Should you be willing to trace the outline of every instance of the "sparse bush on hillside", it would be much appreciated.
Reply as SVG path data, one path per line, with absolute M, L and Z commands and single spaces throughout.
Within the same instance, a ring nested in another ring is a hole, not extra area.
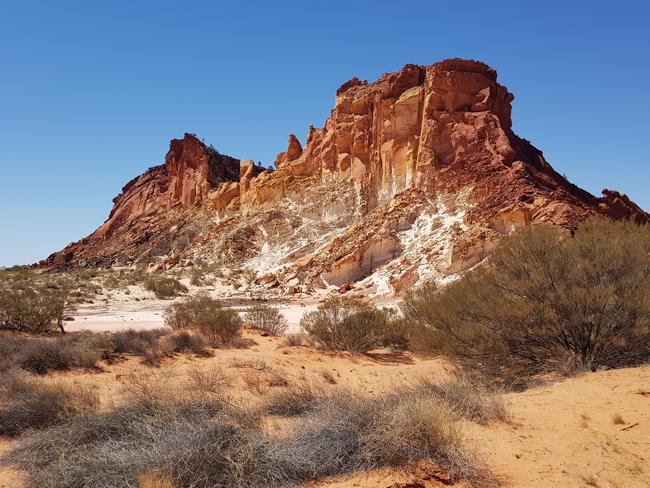
M 265 304 L 261 304 L 250 307 L 244 316 L 245 323 L 251 327 L 265 332 L 271 335 L 277 336 L 282 334 L 286 331 L 288 326 L 287 321 L 280 311 L 276 308 Z
M 181 283 L 178 279 L 170 277 L 160 276 L 154 276 L 156 277 L 151 277 L 145 280 L 144 285 L 145 289 L 153 292 L 158 299 L 170 299 L 180 295 L 188 291 L 187 287 Z
M 206 294 L 198 294 L 168 307 L 165 316 L 165 322 L 167 326 L 175 330 L 186 328 L 192 328 L 209 339 L 214 343 L 227 344 L 234 340 L 240 335 L 242 323 L 240 316 L 235 310 L 223 309 L 217 301 L 211 298 Z
M 320 305 L 316 311 L 305 314 L 301 321 L 301 325 L 307 333 L 315 337 L 329 350 L 361 352 L 366 352 L 382 345 L 384 340 L 388 319 L 387 315 L 370 304 L 359 300 L 337 297 L 332 297 Z
M 440 290 L 431 284 L 415 291 L 404 300 L 404 316 L 427 327 L 438 351 L 446 354 L 472 370 L 479 371 L 493 378 L 506 378 L 509 384 L 546 372 L 570 372 L 579 369 L 633 365 L 650 359 L 650 227 L 630 223 L 593 220 L 580 225 L 573 237 L 563 236 L 553 227 L 541 225 L 532 226 L 504 239 L 485 264 Z
M 2 373 L 0 377 L 0 435 L 15 436 L 30 428 L 42 428 L 66 421 L 74 416 L 94 412 L 100 403 L 96 392 L 87 388 L 62 381 L 44 380 L 30 377 L 24 372 L 13 370 Z

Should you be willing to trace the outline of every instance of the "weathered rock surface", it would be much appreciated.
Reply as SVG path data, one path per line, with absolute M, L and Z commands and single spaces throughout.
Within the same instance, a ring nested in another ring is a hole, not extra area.
M 286 151 L 277 154 L 275 171 L 264 171 L 253 163 L 221 155 L 190 135 L 172 142 L 164 165 L 155 167 L 126 185 L 106 223 L 92 235 L 48 258 L 47 262 L 77 265 L 144 262 L 170 266 L 202 260 L 224 260 L 253 271 L 250 287 L 277 288 L 279 293 L 355 283 L 355 287 L 374 294 L 399 292 L 429 277 L 441 279 L 475 265 L 493 249 L 500 237 L 537 221 L 571 228 L 592 215 L 648 221 L 650 217 L 626 196 L 606 189 L 600 199 L 573 185 L 552 169 L 541 152 L 512 131 L 511 106 L 514 96 L 498 83 L 495 69 L 476 61 L 453 59 L 426 66 L 409 65 L 372 83 L 353 78 L 337 89 L 334 109 L 322 128 L 311 127 L 304 148 L 292 133 Z

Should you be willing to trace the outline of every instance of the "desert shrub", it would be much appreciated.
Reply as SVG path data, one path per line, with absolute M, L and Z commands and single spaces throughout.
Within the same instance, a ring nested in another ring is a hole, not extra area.
M 332 297 L 320 305 L 316 311 L 305 314 L 301 320 L 301 325 L 307 333 L 317 338 L 323 346 L 330 350 L 344 351 L 365 352 L 382 345 L 384 340 L 388 318 L 386 314 L 369 304 L 359 300 L 337 297 Z
M 218 301 L 213 299 L 206 293 L 197 293 L 195 296 L 188 297 L 181 301 L 173 304 L 168 307 L 165 313 L 165 325 L 173 330 L 177 330 L 187 328 L 197 328 L 198 324 L 205 321 L 209 321 L 212 316 L 222 309 L 221 305 Z
M 207 348 L 210 344 L 206 337 L 202 336 L 203 335 L 193 333 L 188 330 L 179 330 L 170 335 L 168 339 L 174 351 L 179 353 L 184 352 L 189 352 L 203 355 L 207 354 Z
M 413 346 L 416 333 L 417 324 L 402 317 L 394 309 L 383 309 L 386 319 L 383 327 L 382 338 L 382 345 L 398 351 L 410 350 Z
M 282 344 L 285 346 L 290 347 L 309 346 L 313 345 L 313 341 L 311 339 L 307 334 L 301 333 L 297 333 L 293 334 L 288 334 L 285 336 Z
M 181 283 L 178 279 L 170 277 L 161 276 L 149 277 L 144 282 L 145 289 L 153 292 L 158 299 L 170 299 L 188 291 L 187 287 Z
M 222 309 L 216 311 L 210 316 L 196 324 L 196 330 L 214 342 L 226 344 L 236 339 L 240 334 L 242 323 L 240 316 L 236 311 L 229 309 Z
M 541 373 L 633 365 L 650 359 L 650 227 L 630 223 L 593 220 L 580 226 L 572 237 L 562 235 L 557 229 L 542 225 L 532 226 L 504 239 L 485 264 L 442 289 L 428 284 L 405 298 L 404 307 L 406 317 L 426 326 L 437 339 L 436 348 L 470 369 L 481 371 L 493 378 L 504 378 L 511 386 Z
M 255 329 L 263 331 L 271 335 L 277 336 L 282 334 L 286 331 L 288 326 L 287 321 L 280 311 L 276 308 L 265 304 L 258 304 L 260 305 L 255 305 L 248 309 L 244 316 L 244 320 L 246 324 Z
M 0 369 L 6 369 L 12 367 L 18 367 L 39 374 L 43 374 L 53 370 L 67 370 L 75 368 L 96 368 L 99 360 L 108 358 L 112 351 L 112 345 L 108 336 L 103 334 L 83 333 L 69 334 L 55 338 L 15 336 L 5 335 L 0 342 L 0 357 L 4 358 L 0 365 Z
M 164 329 L 142 330 L 127 329 L 127 330 L 115 332 L 110 335 L 113 345 L 113 352 L 118 354 L 129 353 L 137 355 L 141 355 L 150 350 L 159 350 L 161 347 L 160 338 L 168 332 Z
M 41 428 L 63 422 L 74 416 L 92 412 L 98 408 L 99 400 L 96 391 L 77 385 L 60 381 L 47 381 L 37 378 L 33 378 L 22 372 L 13 370 L 4 373 L 0 378 L 0 435 L 15 436 L 28 429 L 35 428 Z
M 240 335 L 242 320 L 236 311 L 228 309 L 223 309 L 217 301 L 211 298 L 206 294 L 198 294 L 168 307 L 165 316 L 165 324 L 172 329 L 191 328 L 203 335 L 215 343 L 226 344 L 233 341 Z
M 5 333 L 0 338 L 0 371 L 16 367 L 40 374 L 44 374 L 53 370 L 67 370 L 77 368 L 97 368 L 100 360 L 110 361 L 123 354 L 131 354 L 142 357 L 143 363 L 152 366 L 157 366 L 165 358 L 176 352 L 188 351 L 205 354 L 204 346 L 209 342 L 205 337 L 193 335 L 187 339 L 185 345 L 181 347 L 180 342 L 184 340 L 177 334 L 167 340 L 161 337 L 168 332 L 164 329 L 159 329 L 138 331 L 130 329 L 113 333 L 94 333 L 90 332 L 70 333 L 54 337 L 35 337 Z
M 36 333 L 42 333 L 57 329 L 64 331 L 63 323 L 66 316 L 72 312 L 74 308 L 70 298 L 70 290 L 66 287 L 53 284 L 45 285 L 35 285 L 30 283 L 28 286 L 15 288 L 8 286 L 0 288 L 0 328 Z

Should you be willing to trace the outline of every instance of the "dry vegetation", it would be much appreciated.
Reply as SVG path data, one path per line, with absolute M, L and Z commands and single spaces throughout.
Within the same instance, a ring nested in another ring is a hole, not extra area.
M 250 307 L 244 316 L 245 323 L 250 327 L 264 332 L 271 335 L 282 335 L 287 329 L 288 325 L 287 321 L 278 309 L 264 304 L 260 304 Z
M 88 388 L 70 383 L 62 380 L 53 382 L 31 376 L 20 370 L 4 371 L 0 377 L 0 435 L 15 436 L 28 429 L 42 428 L 62 423 L 78 415 L 94 412 L 98 408 L 99 400 L 96 392 Z
M 211 298 L 206 294 L 198 294 L 173 304 L 167 310 L 165 316 L 165 324 L 173 330 L 192 329 L 206 337 L 215 344 L 233 345 L 237 343 L 237 339 L 241 334 L 242 320 L 236 311 L 222 308 L 218 301 Z
M 157 298 L 162 299 L 170 299 L 178 296 L 188 291 L 188 288 L 177 279 L 172 277 L 162 276 L 148 277 L 144 282 L 144 288 L 154 293 Z
M 389 346 L 398 349 L 407 349 L 410 344 L 411 328 L 408 322 L 398 318 L 393 312 L 378 309 L 371 304 L 360 300 L 334 296 L 320 305 L 316 311 L 305 314 L 301 321 L 301 325 L 308 334 L 317 340 L 324 348 L 335 351 L 366 352 L 380 347 Z
M 169 306 L 164 319 L 169 330 L 93 334 L 81 333 L 52 335 L 73 303 L 74 286 L 48 277 L 18 274 L 12 283 L 23 283 L 0 298 L 0 324 L 7 329 L 0 338 L 0 435 L 18 437 L 17 447 L 0 457 L 0 463 L 25 470 L 29 487 L 141 486 L 244 487 L 296 486 L 307 481 L 383 467 L 395 467 L 425 459 L 434 461 L 456 479 L 478 486 L 496 484 L 493 475 L 463 440 L 467 425 L 486 425 L 507 420 L 501 389 L 526 387 L 537 377 L 637 365 L 650 360 L 650 234 L 647 227 L 591 220 L 569 236 L 545 226 L 534 226 L 505 239 L 487 262 L 441 290 L 431 284 L 414 291 L 404 301 L 401 315 L 359 300 L 334 296 L 303 317 L 304 334 L 292 334 L 275 340 L 286 357 L 300 351 L 299 347 L 315 347 L 349 354 L 318 353 L 325 357 L 368 358 L 380 348 L 390 348 L 393 356 L 405 357 L 404 349 L 443 355 L 457 366 L 456 377 L 409 379 L 380 394 L 349 388 L 337 373 L 317 365 L 318 377 L 295 379 L 284 366 L 249 357 L 230 358 L 238 379 L 220 367 L 191 367 L 180 381 L 157 373 L 131 378 L 119 403 L 101 406 L 96 392 L 83 386 L 44 376 L 48 372 L 82 368 L 95 370 L 131 355 L 152 367 L 179 353 L 210 357 L 216 348 L 247 346 L 250 342 L 242 334 L 243 323 L 269 336 L 283 335 L 288 325 L 277 309 L 267 305 L 253 305 L 242 318 L 206 294 L 191 295 Z M 139 277 L 160 299 L 188 291 L 174 277 Z M 615 428 L 635 428 L 615 412 L 606 421 Z M 585 412 L 574 424 L 587 432 L 591 427 L 591 418 Z M 583 475 L 582 483 L 598 482 L 593 475 Z M 41 333 L 33 336 L 16 330 Z M 242 270 L 238 279 L 248 279 Z
M 462 278 L 440 290 L 433 283 L 417 290 L 404 300 L 404 312 L 407 319 L 424 325 L 429 332 L 429 340 L 433 348 L 470 370 L 479 371 L 488 378 L 513 385 L 526 383 L 532 378 L 547 373 L 569 374 L 576 371 L 637 365 L 650 359 L 650 228 L 625 222 L 613 223 L 596 220 L 582 224 L 573 237 L 561 236 L 555 228 L 539 225 L 525 229 L 504 240 L 483 266 L 467 273 Z
M 463 443 L 459 421 L 469 409 L 457 409 L 460 400 L 451 402 L 432 393 L 429 387 L 405 388 L 385 396 L 368 396 L 343 389 L 321 387 L 309 389 L 310 401 L 301 405 L 300 411 L 279 409 L 278 395 L 261 395 L 259 402 L 243 401 L 228 390 L 233 380 L 223 370 L 194 368 L 180 380 L 163 374 L 134 377 L 126 387 L 122 402 L 116 407 L 100 411 L 78 391 L 66 392 L 67 403 L 75 408 L 50 407 L 46 421 L 28 419 L 23 422 L 39 429 L 23 437 L 18 447 L 0 459 L 0 463 L 16 465 L 27 472 L 27 486 L 50 487 L 110 486 L 136 486 L 142 478 L 169 482 L 168 486 L 225 487 L 293 486 L 309 480 L 383 466 L 397 466 L 420 459 L 434 459 L 449 471 L 453 479 L 464 479 L 479 485 L 490 485 L 494 480 L 481 461 Z M 264 419 L 268 414 L 287 424 L 282 435 L 266 430 Z M 18 387 L 10 393 L 14 398 L 5 409 L 22 402 L 30 403 Z M 291 389 L 282 387 L 301 399 L 306 399 L 306 390 Z M 481 417 L 494 415 L 486 410 Z

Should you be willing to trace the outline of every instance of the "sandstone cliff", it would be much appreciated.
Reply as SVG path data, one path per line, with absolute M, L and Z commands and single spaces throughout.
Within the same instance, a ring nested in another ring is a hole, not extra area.
M 172 142 L 164 165 L 155 167 L 126 185 L 106 223 L 90 236 L 47 259 L 49 264 L 83 265 L 141 263 L 163 266 L 193 266 L 199 261 L 233 263 L 252 272 L 250 287 L 287 293 L 335 286 L 354 287 L 376 294 L 398 292 L 430 277 L 442 280 L 483 260 L 501 236 L 537 221 L 570 228 L 593 214 L 646 221 L 650 216 L 622 194 L 606 189 L 600 199 L 568 182 L 546 162 L 541 152 L 512 131 L 511 106 L 514 96 L 498 83 L 496 71 L 481 62 L 453 59 L 426 66 L 409 65 L 372 83 L 353 78 L 337 89 L 334 109 L 322 128 L 311 128 L 304 148 L 295 136 L 290 134 L 287 150 L 278 154 L 274 171 L 263 171 L 251 161 L 241 161 L 217 153 L 190 135 Z

